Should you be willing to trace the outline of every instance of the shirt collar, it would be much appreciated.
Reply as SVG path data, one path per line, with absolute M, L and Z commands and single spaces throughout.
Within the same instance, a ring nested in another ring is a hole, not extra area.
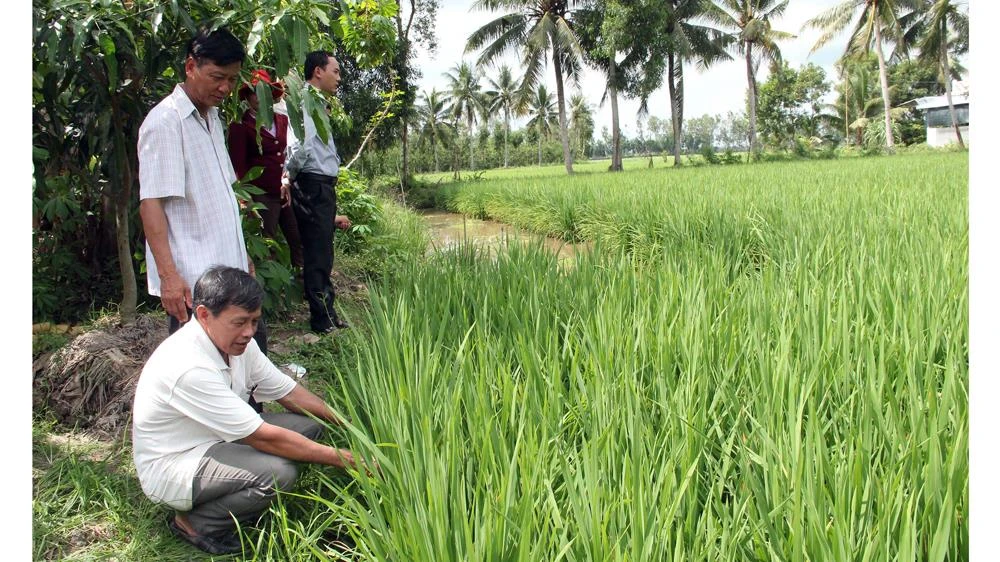
M 205 357 L 211 361 L 213 366 L 222 370 L 229 370 L 231 365 L 227 365 L 220 352 L 202 326 L 196 318 L 192 318 L 180 329 L 186 333 L 202 352 Z
M 175 100 L 175 106 L 180 116 L 183 118 L 195 113 L 200 120 L 201 117 L 193 103 L 190 99 L 179 82 L 171 94 Z M 207 118 L 211 119 L 214 114 L 218 111 L 218 107 L 210 107 L 207 113 Z

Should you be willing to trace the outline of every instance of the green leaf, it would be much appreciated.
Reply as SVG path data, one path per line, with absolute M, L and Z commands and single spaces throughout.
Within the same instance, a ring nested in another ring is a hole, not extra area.
M 291 63 L 289 54 L 290 48 L 287 38 L 283 33 L 272 34 L 273 49 L 275 60 L 275 65 L 276 74 L 280 75 L 288 72 Z
M 294 56 L 294 60 L 299 61 L 304 61 L 306 55 L 309 51 L 309 30 L 305 22 L 298 18 L 295 18 L 292 29 L 292 38 L 291 43 L 293 47 Z
M 108 34 L 102 34 L 99 39 L 101 50 L 104 56 L 104 63 L 108 73 L 108 88 L 110 92 L 116 91 L 118 83 L 118 67 L 116 55 L 116 48 L 113 40 Z
M 256 48 L 263 36 L 263 22 L 259 17 L 253 23 L 247 43 L 247 54 L 252 57 L 256 52 Z
M 951 492 L 949 490 L 941 507 L 936 531 L 935 531 L 928 558 L 932 562 L 943 562 L 948 553 L 950 541 L 951 525 L 954 514 L 954 510 Z
M 326 26 L 330 26 L 330 21 L 329 17 L 325 11 L 318 7 L 315 6 L 310 9 L 316 18 L 322 25 Z
M 164 5 L 158 5 L 155 9 L 153 14 L 151 20 L 152 31 L 154 35 L 158 32 L 158 30 L 162 22 L 164 13 Z
M 86 24 L 83 22 L 76 22 L 73 26 L 73 36 L 72 53 L 74 59 L 79 59 L 82 52 L 84 42 L 87 36 Z
M 285 15 L 287 11 L 287 8 L 281 8 L 274 16 L 271 21 L 271 26 L 277 26 L 282 19 Z
M 259 137 L 259 127 L 270 127 L 273 123 L 274 119 L 273 104 L 273 100 L 270 85 L 260 80 L 255 87 L 255 91 L 258 101 L 256 124 L 258 128 L 258 139 Z
M 258 178 L 262 175 L 263 171 L 263 166 L 254 166 L 249 170 L 244 177 L 239 180 L 244 183 L 250 182 Z

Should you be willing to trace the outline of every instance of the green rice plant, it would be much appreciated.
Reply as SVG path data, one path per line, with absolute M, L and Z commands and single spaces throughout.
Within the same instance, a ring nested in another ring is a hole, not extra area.
M 336 373 L 334 400 L 353 423 L 344 440 L 380 461 L 383 475 L 349 482 L 322 478 L 309 498 L 314 520 L 348 532 L 362 560 L 963 560 L 968 556 L 968 227 L 964 155 L 935 155 L 921 159 L 899 157 L 841 163 L 816 161 L 580 177 L 541 184 L 484 181 L 452 191 L 458 201 L 471 189 L 488 210 L 543 225 L 572 200 L 575 229 L 595 244 L 568 269 L 537 245 L 508 244 L 494 251 L 467 245 L 398 266 L 374 289 L 366 320 L 370 331 Z

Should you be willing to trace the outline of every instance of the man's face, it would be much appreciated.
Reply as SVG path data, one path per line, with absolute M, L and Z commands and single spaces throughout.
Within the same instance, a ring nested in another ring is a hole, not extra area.
M 195 316 L 218 349 L 229 356 L 238 356 L 244 353 L 256 330 L 261 314 L 261 309 L 250 311 L 236 305 L 229 305 L 216 316 L 204 305 L 199 305 L 195 311 Z
M 341 80 L 340 67 L 339 62 L 333 57 L 329 57 L 325 67 L 317 67 L 314 71 L 314 76 L 317 80 L 317 86 L 323 91 L 331 94 L 335 93 Z
M 186 80 L 184 84 L 186 93 L 193 103 L 201 112 L 205 112 L 208 108 L 220 105 L 226 97 L 236 86 L 242 65 L 238 61 L 221 67 L 208 59 L 201 59 L 200 63 L 189 55 L 185 63 Z

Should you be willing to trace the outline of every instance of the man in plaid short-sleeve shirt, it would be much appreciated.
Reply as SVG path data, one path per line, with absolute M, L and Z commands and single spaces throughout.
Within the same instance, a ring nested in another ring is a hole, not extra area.
M 225 28 L 210 33 L 201 30 L 189 44 L 185 64 L 186 79 L 149 112 L 140 129 L 138 147 L 140 186 L 140 213 L 146 238 L 147 281 L 149 294 L 160 296 L 163 307 L 170 317 L 171 333 L 188 321 L 192 303 L 192 288 L 201 274 L 214 264 L 235 267 L 254 274 L 254 267 L 246 252 L 238 204 L 232 189 L 236 177 L 225 143 L 225 129 L 216 108 L 236 86 L 245 54 L 242 43 Z M 266 329 L 262 322 L 255 338 L 266 354 Z

